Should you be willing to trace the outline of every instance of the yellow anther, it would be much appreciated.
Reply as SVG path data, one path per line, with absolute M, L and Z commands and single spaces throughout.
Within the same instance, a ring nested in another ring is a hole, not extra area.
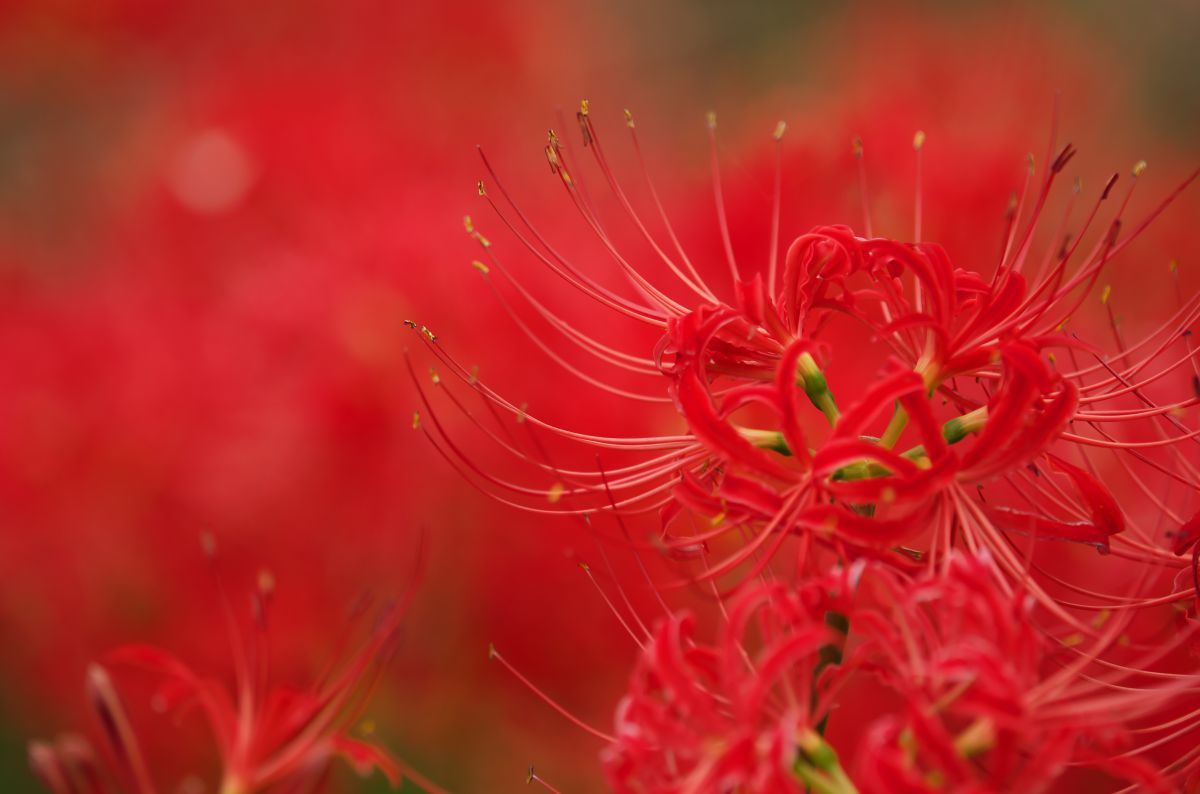
M 487 196 L 486 191 L 484 183 L 482 180 L 478 180 L 476 185 L 477 189 L 478 195 L 483 196 Z
M 717 526 L 721 524 L 726 518 L 727 514 L 725 511 L 721 511 L 721 512 L 713 516 L 710 520 L 710 524 L 713 526 Z
M 464 216 L 463 221 L 466 232 L 484 248 L 489 248 L 491 244 L 489 240 L 476 230 L 470 216 Z
M 1111 285 L 1106 285 L 1102 290 L 1100 300 L 1102 304 L 1107 304 L 1108 301 L 1111 294 L 1112 289 Z
M 1062 639 L 1062 644 L 1067 648 L 1079 646 L 1084 640 L 1082 634 L 1074 633 Z
M 476 384 L 478 381 L 479 365 L 473 365 L 470 371 L 469 383 L 472 385 Z
M 715 129 L 717 124 L 716 115 L 715 111 L 709 111 L 706 115 L 706 123 L 709 129 Z
M 1135 177 L 1140 177 L 1145 171 L 1148 165 L 1145 160 L 1140 160 L 1132 167 L 1132 175 Z
M 477 260 L 473 260 L 470 265 L 482 274 L 487 275 L 490 271 L 489 267 L 481 261 Z
M 1168 264 L 1169 272 L 1174 273 L 1178 271 L 1179 265 L 1178 260 L 1172 259 Z
M 431 382 L 435 385 L 440 384 L 440 377 L 435 368 L 431 366 L 429 371 Z
M 624 109 L 624 114 L 627 126 L 632 129 L 635 125 L 632 113 L 629 109 Z
M 585 117 L 589 115 L 590 105 L 588 99 L 583 99 L 580 103 L 580 115 Z
M 561 499 L 565 489 L 562 483 L 556 482 L 547 490 L 547 499 L 551 504 L 556 503 Z
M 785 133 L 787 128 L 786 121 L 780 120 L 776 126 L 773 133 L 773 137 L 775 141 L 780 141 Z
M 427 327 L 422 325 L 420 328 L 420 332 L 426 336 L 430 342 L 437 342 L 437 336 Z
M 1112 611 L 1109 609 L 1102 609 L 1096 615 L 1092 622 L 1093 627 L 1098 628 L 1102 627 L 1112 616 Z
M 913 147 L 915 151 L 920 151 L 925 143 L 926 137 L 924 131 L 919 130 L 915 132 L 913 139 Z
M 1026 161 L 1027 169 L 1031 174 L 1035 169 L 1035 160 L 1034 156 L 1032 152 L 1028 152 L 1026 156 Z
M 414 412 L 412 419 L 412 429 L 419 429 L 421 425 L 421 421 L 419 412 Z

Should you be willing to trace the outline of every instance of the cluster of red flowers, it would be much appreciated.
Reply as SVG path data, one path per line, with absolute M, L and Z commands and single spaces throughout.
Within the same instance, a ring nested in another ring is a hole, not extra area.
M 654 186 L 630 113 L 625 120 L 644 183 L 639 198 L 618 179 L 586 101 L 577 113 L 582 149 L 552 131 L 544 152 L 567 197 L 631 293 L 571 258 L 517 206 L 487 159 L 479 192 L 530 256 L 588 299 L 649 332 L 646 346 L 627 350 L 530 289 L 469 218 L 465 225 L 484 253 L 474 264 L 533 343 L 574 375 L 632 407 L 666 402 L 675 408 L 675 432 L 626 436 L 585 433 L 542 418 L 507 399 L 453 357 L 427 327 L 411 324 L 437 362 L 434 390 L 531 473 L 525 482 L 494 473 L 454 438 L 427 388 L 415 377 L 424 409 L 413 421 L 460 473 L 507 505 L 582 518 L 598 534 L 609 517 L 633 552 L 661 554 L 677 569 L 669 582 L 645 576 L 657 594 L 688 587 L 711 590 L 716 641 L 705 641 L 701 616 L 670 611 L 652 631 L 638 615 L 618 578 L 614 610 L 642 650 L 611 735 L 599 730 L 609 783 L 618 791 L 1037 791 L 1078 778 L 1166 791 L 1200 768 L 1187 737 L 1200 727 L 1189 608 L 1200 589 L 1194 557 L 1200 477 L 1187 410 L 1200 401 L 1200 370 L 1190 332 L 1200 317 L 1200 296 L 1179 294 L 1175 310 L 1131 339 L 1114 313 L 1106 275 L 1197 174 L 1135 216 L 1133 194 L 1146 164 L 1094 191 L 1055 189 L 1076 152 L 1050 139 L 1043 172 L 1030 156 L 1024 187 L 1012 195 L 998 257 L 964 267 L 922 236 L 921 132 L 914 139 L 918 170 L 915 229 L 909 242 L 874 235 L 862 143 L 855 142 L 865 209 L 861 229 L 821 225 L 780 246 L 781 166 L 777 166 L 769 252 L 760 268 L 739 261 L 726 217 L 713 116 L 709 120 L 718 226 L 728 287 L 689 258 Z M 865 685 L 887 692 L 855 733 L 837 727 L 840 706 Z M 439 370 L 481 397 L 495 424 L 473 415 Z M 1103 305 L 1113 341 L 1101 343 L 1082 310 Z M 599 376 L 567 350 L 583 352 L 614 374 Z M 563 463 L 576 443 L 588 449 L 589 463 Z M 527 442 L 509 432 L 506 412 L 531 431 Z M 591 158 L 606 192 L 588 186 L 586 159 Z M 562 348 L 538 330 L 539 323 L 562 336 Z M 609 202 L 626 228 L 604 213 Z

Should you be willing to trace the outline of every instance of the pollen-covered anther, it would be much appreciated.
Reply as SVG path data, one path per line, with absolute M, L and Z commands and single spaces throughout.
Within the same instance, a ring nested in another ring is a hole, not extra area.
M 1149 164 L 1144 160 L 1139 160 L 1133 167 L 1131 170 L 1132 177 L 1140 177 L 1145 171 Z
M 715 129 L 717 125 L 717 119 L 715 111 L 708 111 L 706 115 L 706 124 L 709 129 Z
M 916 151 L 920 151 L 924 146 L 926 139 L 926 135 L 924 131 L 919 130 L 914 133 L 913 142 L 913 149 Z
M 1103 306 L 1107 304 L 1112 291 L 1111 285 L 1105 285 L 1102 290 L 1100 297 L 1100 301 Z
M 411 427 L 415 430 L 421 428 L 421 417 L 419 412 L 414 412 L 412 416 Z
M 780 141 L 784 135 L 787 129 L 787 125 L 785 121 L 781 120 L 776 123 L 773 133 L 773 137 L 775 141 Z
M 478 180 L 476 184 L 478 195 L 482 197 L 487 195 L 486 189 L 483 180 Z
M 629 109 L 624 109 L 624 115 L 626 122 L 627 128 L 634 129 L 635 125 L 634 119 L 632 113 Z
M 476 230 L 473 224 L 471 217 L 468 215 L 463 218 L 464 228 L 469 236 L 476 240 L 483 248 L 490 248 L 491 244 L 489 240 Z
M 430 377 L 431 382 L 435 385 L 439 385 L 441 382 L 440 376 L 437 371 L 435 367 L 430 367 L 429 371 Z
M 438 337 L 427 327 L 423 325 L 418 328 L 422 334 L 432 343 L 436 343 Z
M 589 115 L 590 109 L 590 104 L 588 99 L 582 99 L 580 103 L 580 110 L 579 112 L 581 116 L 586 117 Z
M 556 482 L 548 489 L 546 497 L 548 502 L 552 504 L 559 502 L 565 491 L 564 485 L 560 482 Z

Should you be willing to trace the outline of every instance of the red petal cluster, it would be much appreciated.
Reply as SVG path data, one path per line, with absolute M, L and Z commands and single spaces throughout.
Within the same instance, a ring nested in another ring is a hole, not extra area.
M 699 643 L 695 638 L 696 619 L 683 613 L 664 620 L 644 649 L 632 677 L 629 691 L 617 707 L 615 738 L 603 755 L 607 777 L 614 791 L 665 794 L 706 791 L 801 792 L 805 789 L 794 770 L 815 763 L 809 756 L 824 747 L 817 730 L 828 714 L 837 687 L 836 664 L 845 640 L 844 627 L 826 619 L 826 614 L 848 610 L 856 578 L 844 570 L 793 591 L 779 583 L 747 588 L 730 606 L 728 617 L 714 645 Z

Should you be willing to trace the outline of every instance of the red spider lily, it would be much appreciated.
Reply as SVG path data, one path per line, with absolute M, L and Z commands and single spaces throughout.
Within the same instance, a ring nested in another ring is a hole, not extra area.
M 794 588 L 775 580 L 742 588 L 720 611 L 722 619 L 713 643 L 698 638 L 699 620 L 688 611 L 668 615 L 643 642 L 626 694 L 617 707 L 612 735 L 591 727 L 552 701 L 493 651 L 493 656 L 568 719 L 605 743 L 602 753 L 607 781 L 614 791 L 666 794 L 697 792 L 985 792 L 1058 790 L 1079 775 L 1129 781 L 1136 790 L 1164 792 L 1200 768 L 1200 750 L 1180 744 L 1200 729 L 1196 673 L 1173 673 L 1168 658 L 1176 642 L 1139 647 L 1128 638 L 1133 613 L 1113 613 L 1095 622 L 1092 635 L 1048 631 L 1035 599 L 1026 591 L 1004 592 L 991 558 L 954 553 L 940 566 L 914 577 L 879 563 L 862 563 L 803 581 Z M 891 693 L 875 699 L 862 726 L 848 726 L 868 675 Z M 841 724 L 837 740 L 826 734 L 830 719 Z
M 350 647 L 345 659 L 330 666 L 310 687 L 299 689 L 269 683 L 268 613 L 274 586 L 271 576 L 263 572 L 253 593 L 253 632 L 243 637 L 222 587 L 220 604 L 229 627 L 235 682 L 232 690 L 222 681 L 202 673 L 162 648 L 148 645 L 128 645 L 108 653 L 105 666 L 93 663 L 87 675 L 88 702 L 99 723 L 106 765 L 98 763 L 86 740 L 68 735 L 51 744 L 36 742 L 29 747 L 32 769 L 54 794 L 101 794 L 112 791 L 147 794 L 159 791 L 136 729 L 107 668 L 112 667 L 136 668 L 149 673 L 159 681 L 153 701 L 156 710 L 183 714 L 197 709 L 208 723 L 219 754 L 221 766 L 220 794 L 251 794 L 255 792 L 314 791 L 327 775 L 330 761 L 340 755 L 365 777 L 378 768 L 396 788 L 404 775 L 431 791 L 442 791 L 376 744 L 349 735 L 360 720 L 391 651 L 409 598 L 385 608 L 366 638 Z
M 653 280 L 600 217 L 596 193 L 586 188 L 581 154 L 552 132 L 545 154 L 574 207 L 635 294 L 629 298 L 567 258 L 514 202 L 485 158 L 489 181 L 478 190 L 537 261 L 598 304 L 661 335 L 653 354 L 624 352 L 547 305 L 511 274 L 491 242 L 467 220 L 487 259 L 476 268 L 509 284 L 515 301 L 496 286 L 506 308 L 540 348 L 581 378 L 622 400 L 672 401 L 687 425 L 684 433 L 629 436 L 583 433 L 540 419 L 496 393 L 451 357 L 428 329 L 417 326 L 421 340 L 453 375 L 482 397 L 489 412 L 514 414 L 534 435 L 532 448 L 477 418 L 435 373 L 433 384 L 496 443 L 554 481 L 550 488 L 499 476 L 474 460 L 448 433 L 418 381 L 428 422 L 416 422 L 460 471 L 505 503 L 542 513 L 663 512 L 663 533 L 654 543 L 674 556 L 695 556 L 717 544 L 734 549 L 705 564 L 703 576 L 756 575 L 791 538 L 799 538 L 796 559 L 807 560 L 815 544 L 839 555 L 889 558 L 893 565 L 936 564 L 955 548 L 988 549 L 1005 577 L 1023 582 L 1064 621 L 1080 625 L 1047 587 L 1033 581 L 1022 538 L 1076 542 L 1151 564 L 1175 565 L 1161 528 L 1120 508 L 1105 481 L 1114 469 L 1155 507 L 1153 519 L 1183 524 L 1181 503 L 1170 504 L 1147 480 L 1150 473 L 1183 485 L 1183 506 L 1194 500 L 1200 479 L 1183 446 L 1198 435 L 1177 417 L 1199 401 L 1181 371 L 1194 367 L 1195 352 L 1184 334 L 1200 316 L 1200 295 L 1181 301 L 1178 311 L 1136 343 L 1126 342 L 1113 321 L 1118 350 L 1106 357 L 1067 328 L 1103 273 L 1196 175 L 1124 232 L 1132 187 L 1101 225 L 1101 210 L 1114 194 L 1113 176 L 1072 235 L 1065 235 L 1077 189 L 1052 234 L 1066 242 L 1037 253 L 1054 185 L 1075 152 L 1065 146 L 1039 181 L 1032 170 L 1009 215 L 1006 246 L 992 275 L 957 268 L 938 245 L 920 241 L 920 205 L 913 244 L 884 239 L 856 234 L 846 227 L 820 227 L 798 237 L 780 258 L 779 198 L 782 176 L 777 174 L 770 256 L 752 277 L 736 258 L 724 216 L 714 123 L 710 119 L 718 216 L 730 286 L 724 298 L 687 256 L 645 171 L 644 180 L 656 221 L 645 220 L 611 166 L 586 102 L 578 115 L 584 143 L 619 209 L 668 281 Z M 560 467 L 537 436 L 542 432 L 633 462 L 610 467 Z M 620 372 L 611 383 L 591 375 L 548 344 L 523 318 L 534 315 L 577 348 Z M 831 373 L 850 366 L 868 387 L 844 405 Z M 1062 582 L 1035 565 L 1048 579 L 1086 596 L 1085 609 L 1129 608 L 1080 585 Z M 865 329 L 875 360 L 841 326 Z M 678 507 L 708 518 L 710 526 L 697 530 Z M 631 116 L 626 116 L 636 156 L 642 153 Z M 818 410 L 813 418 L 801 409 L 808 401 Z
M 852 598 L 856 575 L 841 570 L 822 580 L 812 580 L 794 592 L 778 583 L 748 588 L 733 601 L 717 642 L 710 646 L 694 640 L 695 620 L 690 614 L 675 615 L 664 621 L 644 648 L 626 695 L 617 707 L 615 735 L 604 752 L 606 775 L 614 791 L 672 793 L 711 791 L 800 792 L 811 786 L 816 790 L 833 791 L 849 785 L 832 749 L 819 734 L 838 690 L 838 668 L 832 662 L 845 638 L 843 624 L 825 619 L 832 610 L 844 615 Z
M 1195 685 L 1195 676 L 1148 672 L 1164 650 L 1152 648 L 1136 670 L 1110 661 L 1129 622 L 1121 617 L 1106 625 L 1094 640 L 1048 637 L 1037 628 L 1032 599 L 1020 592 L 1008 597 L 997 590 L 991 560 L 956 555 L 940 575 L 912 583 L 879 568 L 874 578 L 885 590 L 880 607 L 855 612 L 855 634 L 863 641 L 849 653 L 847 665 L 872 671 L 905 698 L 904 711 L 879 718 L 867 733 L 859 750 L 856 780 L 866 792 L 1047 791 L 1074 767 L 1085 767 L 1131 781 L 1139 791 L 1170 791 L 1168 770 L 1181 777 L 1196 762 L 1185 757 L 1170 765 L 1157 762 L 1151 752 L 1159 745 L 1198 728 L 1192 716 L 1168 719 L 1163 712 Z

